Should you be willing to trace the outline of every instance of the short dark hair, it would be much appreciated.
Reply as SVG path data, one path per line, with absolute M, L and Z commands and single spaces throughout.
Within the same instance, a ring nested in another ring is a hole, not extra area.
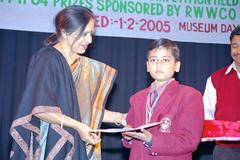
M 240 26 L 238 25 L 231 33 L 230 38 L 230 42 L 232 42 L 233 37 L 236 35 L 240 35 Z
M 81 37 L 82 34 L 90 20 L 94 19 L 94 15 L 92 11 L 86 7 L 74 5 L 65 8 L 58 12 L 56 16 L 54 21 L 56 33 L 45 40 L 45 44 L 54 44 L 58 42 L 58 39 L 61 35 L 61 31 L 63 30 L 67 33 L 72 33 L 76 31 L 78 29 L 80 29 L 79 37 Z
M 148 53 L 152 50 L 154 49 L 163 48 L 170 49 L 176 61 L 180 61 L 180 51 L 176 43 L 169 39 L 163 38 L 159 38 L 161 39 L 155 40 L 150 44 L 149 48 Z

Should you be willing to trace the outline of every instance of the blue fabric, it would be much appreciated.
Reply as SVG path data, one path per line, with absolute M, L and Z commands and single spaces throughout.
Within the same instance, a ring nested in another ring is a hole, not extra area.
M 44 121 L 40 120 L 40 141 L 41 151 L 41 155 L 40 160 L 44 160 L 46 147 L 47 138 L 49 126 L 49 123 L 48 123 Z

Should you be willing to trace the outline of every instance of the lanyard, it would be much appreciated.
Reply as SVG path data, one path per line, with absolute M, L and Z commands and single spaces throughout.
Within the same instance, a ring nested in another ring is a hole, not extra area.
M 146 106 L 146 124 L 148 124 L 149 123 L 155 108 L 158 100 L 160 97 L 160 93 L 153 101 L 151 105 L 151 94 L 148 94 Z
M 167 86 L 170 82 L 174 80 L 174 78 L 170 79 L 163 87 L 163 88 L 158 95 L 153 101 L 151 105 L 151 93 L 148 93 L 147 102 L 146 101 L 146 105 L 145 109 L 146 107 L 145 118 L 146 123 L 147 125 L 150 121 L 155 108 L 156 108 L 157 103 L 160 97 Z

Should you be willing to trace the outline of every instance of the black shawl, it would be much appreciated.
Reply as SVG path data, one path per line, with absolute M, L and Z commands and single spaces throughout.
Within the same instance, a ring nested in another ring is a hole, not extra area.
M 74 81 L 69 66 L 61 53 L 51 46 L 44 47 L 36 54 L 32 58 L 29 66 L 26 86 L 15 118 L 10 129 L 10 133 L 13 138 L 13 142 L 10 155 L 11 159 L 39 159 L 41 153 L 41 149 L 39 145 L 40 135 L 40 120 L 33 115 L 38 113 L 49 112 L 61 113 L 74 119 L 81 121 Z M 45 159 L 54 159 L 58 160 L 67 159 L 83 160 L 87 159 L 85 144 L 80 138 L 79 134 L 74 129 L 66 127 L 61 128 L 60 125 L 54 124 L 50 124 L 49 128 L 45 154 Z

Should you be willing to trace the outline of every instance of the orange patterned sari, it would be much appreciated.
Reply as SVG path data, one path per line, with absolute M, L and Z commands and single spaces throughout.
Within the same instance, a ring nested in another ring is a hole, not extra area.
M 115 69 L 105 64 L 95 60 L 88 58 L 89 57 L 80 56 L 71 66 L 73 77 L 76 87 L 77 94 L 79 106 L 82 122 L 88 125 L 93 129 L 97 129 L 100 128 L 102 120 L 103 120 L 105 105 L 108 96 L 113 84 L 115 78 L 117 73 Z M 101 145 L 100 143 L 94 146 L 96 147 L 87 146 L 87 151 L 89 159 L 100 160 L 101 158 Z

